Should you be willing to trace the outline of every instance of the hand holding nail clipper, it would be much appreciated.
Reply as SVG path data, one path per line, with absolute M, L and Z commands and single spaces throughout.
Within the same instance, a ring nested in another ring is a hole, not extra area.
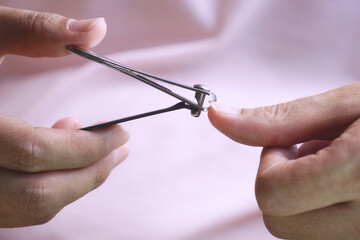
M 124 160 L 128 154 L 128 150 L 125 144 L 130 136 L 121 126 L 114 126 L 90 132 L 76 130 L 83 126 L 75 119 L 63 119 L 54 124 L 52 128 L 46 128 L 34 127 L 24 121 L 5 115 L 0 115 L 0 227 L 15 227 L 33 225 L 44 223 L 53 218 L 62 208 L 96 188 L 103 183 L 114 167 Z M 106 34 L 106 24 L 103 18 L 76 21 L 56 14 L 35 12 L 26 10 L 0 7 L 0 58 L 4 59 L 5 55 L 12 54 L 34 57 L 58 57 L 70 54 L 65 46 L 76 45 L 86 49 L 98 44 Z

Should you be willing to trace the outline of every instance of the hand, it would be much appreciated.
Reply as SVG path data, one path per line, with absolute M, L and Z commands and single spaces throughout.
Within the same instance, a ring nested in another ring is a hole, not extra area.
M 264 221 L 269 231 L 276 237 L 288 239 L 327 239 L 359 239 L 360 233 L 359 223 L 360 213 L 360 150 L 359 146 L 360 138 L 360 84 L 357 83 L 314 96 L 264 108 L 236 110 L 218 105 L 213 105 L 209 113 L 210 120 L 214 126 L 226 135 L 238 142 L 255 146 L 264 146 L 256 181 L 256 195 L 259 206 L 263 213 Z M 303 143 L 299 149 L 295 146 L 299 143 Z
M 90 48 L 96 46 L 104 37 L 106 33 L 106 24 L 104 18 L 99 18 L 76 21 L 56 14 L 35 12 L 27 10 L 9 8 L 0 6 L 0 57 L 3 57 L 7 54 L 13 54 L 34 57 L 55 57 L 64 56 L 70 54 L 65 48 L 69 45 L 75 45 L 82 48 Z
M 77 130 L 82 125 L 75 119 L 65 119 L 58 122 L 51 128 L 36 128 L 25 122 L 5 115 L 0 115 L 0 227 L 15 227 L 39 224 L 49 221 L 65 206 L 102 184 L 110 173 L 113 168 L 126 158 L 129 149 L 124 145 L 128 139 L 128 133 L 119 126 L 115 126 L 90 132 Z M 7 54 L 15 54 L 33 57 L 54 57 L 67 55 L 66 46 L 72 44 L 84 48 L 92 47 L 101 41 L 106 32 L 106 25 L 103 19 L 76 21 L 58 15 L 46 13 L 40 13 L 24 10 L 0 7 L 0 56 L 4 57 Z

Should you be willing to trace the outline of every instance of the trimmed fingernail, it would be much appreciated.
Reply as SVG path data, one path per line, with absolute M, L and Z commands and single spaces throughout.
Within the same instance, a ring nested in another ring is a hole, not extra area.
M 126 159 L 129 153 L 129 149 L 127 145 L 125 145 L 119 148 L 120 149 L 115 150 L 114 163 L 114 167 L 118 166 L 118 165 Z
M 70 19 L 68 22 L 68 29 L 73 32 L 88 32 L 95 26 L 101 22 L 106 20 L 103 18 L 95 18 L 93 19 L 78 20 Z
M 118 127 L 115 129 L 110 131 L 110 132 L 107 139 L 107 148 L 109 152 L 125 144 L 128 140 L 130 136 L 128 132 L 124 129 L 120 127 Z
M 241 112 L 241 110 L 236 108 L 220 104 L 216 102 L 212 102 L 211 105 L 212 108 L 217 112 L 219 112 L 232 115 L 239 115 Z

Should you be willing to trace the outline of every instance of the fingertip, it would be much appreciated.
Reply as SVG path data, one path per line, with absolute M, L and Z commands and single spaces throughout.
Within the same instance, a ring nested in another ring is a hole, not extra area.
M 211 102 L 210 106 L 212 110 L 220 114 L 235 115 L 239 115 L 241 113 L 241 109 L 236 108 L 231 106 L 222 104 L 217 102 Z
M 124 145 L 119 148 L 115 150 L 114 163 L 114 168 L 120 164 L 122 162 L 128 157 L 130 150 L 129 152 L 129 148 L 126 144 Z
M 107 30 L 107 26 L 106 22 L 104 18 L 99 18 L 95 25 L 91 27 L 90 31 L 88 32 L 89 36 L 89 40 L 87 43 L 87 45 L 79 46 L 85 48 L 90 48 L 94 47 L 100 43 L 104 38 L 106 34 Z
M 233 122 L 235 117 L 236 118 L 241 114 L 241 110 L 214 102 L 212 102 L 209 109 L 208 116 L 210 121 L 215 127 L 219 129 L 228 124 L 228 122 Z
M 216 119 L 217 113 L 213 106 L 212 105 L 211 103 L 209 110 L 208 111 L 208 116 L 209 120 L 214 127 L 215 127 L 216 122 L 213 121 Z
M 258 130 L 254 124 L 251 118 L 243 114 L 243 110 L 216 103 L 212 103 L 208 113 L 208 117 L 212 125 L 221 132 L 228 137 L 232 139 L 237 142 L 246 144 L 251 145 L 258 145 L 258 136 L 257 132 Z
M 82 127 L 82 125 L 79 120 L 74 118 L 68 117 L 66 118 L 64 118 L 56 122 L 52 127 L 52 128 L 63 129 L 78 129 Z
M 114 125 L 112 126 L 105 127 L 98 129 L 92 130 L 89 132 L 102 136 L 100 137 L 104 137 L 106 140 L 106 152 L 109 153 L 118 148 L 122 146 L 126 143 L 127 143 L 130 137 L 130 136 L 129 132 L 124 129 L 121 125 Z
M 294 146 L 282 147 L 278 147 L 264 148 L 262 152 L 259 166 L 255 183 L 255 193 L 257 201 L 261 210 L 266 214 L 274 216 L 278 216 L 283 214 L 282 202 L 287 198 L 283 198 L 283 188 L 284 184 L 290 185 L 289 181 L 289 176 L 291 173 L 288 169 L 290 160 L 296 158 L 297 154 L 297 148 L 295 144 Z
M 69 45 L 75 45 L 81 48 L 88 49 L 96 46 L 102 41 L 106 34 L 107 30 L 107 26 L 106 22 L 104 18 L 96 18 L 92 19 L 80 20 L 69 19 L 67 25 L 68 32 L 66 45 L 64 49 Z
M 119 126 L 114 126 L 112 131 L 109 135 L 108 139 L 107 146 L 109 150 L 114 149 L 120 146 L 122 146 L 129 141 L 130 136 L 129 132 L 124 129 L 123 127 Z

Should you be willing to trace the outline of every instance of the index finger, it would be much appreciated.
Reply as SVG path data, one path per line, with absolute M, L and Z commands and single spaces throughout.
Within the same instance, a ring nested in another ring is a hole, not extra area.
M 114 126 L 91 132 L 69 129 L 37 128 L 23 121 L 8 116 L 0 115 L 0 167 L 27 172 L 36 172 L 54 170 L 79 168 L 90 165 L 107 155 L 115 149 L 126 143 L 129 138 L 129 134 L 120 126 Z
M 208 115 L 211 122 L 217 129 L 235 141 L 249 145 L 270 147 L 279 146 L 287 146 L 315 139 L 332 140 L 337 137 L 360 116 L 359 97 L 360 87 L 360 83 L 355 83 L 317 95 L 271 106 L 252 109 L 235 109 L 223 106 L 213 103 Z

